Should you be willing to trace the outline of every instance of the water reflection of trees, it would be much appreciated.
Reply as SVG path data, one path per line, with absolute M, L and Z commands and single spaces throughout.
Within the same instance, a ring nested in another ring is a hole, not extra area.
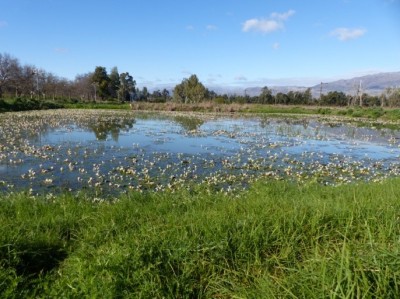
M 200 118 L 184 116 L 175 116 L 173 120 L 181 126 L 184 130 L 188 131 L 197 130 L 203 123 L 204 125 L 204 120 L 200 119 Z
M 133 126 L 135 122 L 135 119 L 131 118 L 111 119 L 107 118 L 107 119 L 99 118 L 95 121 L 93 121 L 83 126 L 93 132 L 98 140 L 106 140 L 109 134 L 114 141 L 118 142 L 119 136 L 121 131 L 129 131 Z
M 262 118 L 260 121 L 260 128 L 264 128 L 268 127 L 272 125 L 286 125 L 290 127 L 295 126 L 301 126 L 305 129 L 306 129 L 310 126 L 310 121 L 306 119 L 301 119 L 281 118 L 274 118 L 273 121 L 269 118 Z
M 25 140 L 29 140 L 29 142 L 36 143 L 41 143 L 42 138 L 47 135 L 56 130 L 56 129 L 52 123 L 42 119 L 43 118 L 35 117 L 31 119 L 24 119 L 19 121 L 20 128 L 16 130 L 5 132 L 3 139 L 22 140 L 25 144 Z

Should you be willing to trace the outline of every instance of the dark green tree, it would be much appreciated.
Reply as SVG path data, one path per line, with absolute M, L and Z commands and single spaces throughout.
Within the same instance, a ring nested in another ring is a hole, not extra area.
M 259 97 L 259 103 L 266 104 L 273 104 L 274 102 L 274 98 L 272 94 L 272 90 L 271 90 L 266 86 L 262 88 L 261 93 Z
M 135 97 L 136 95 L 136 90 L 135 85 L 136 87 L 136 81 L 132 79 L 134 78 L 128 72 L 124 73 L 121 73 L 119 79 L 120 84 L 119 86 L 118 93 L 118 97 L 120 101 L 128 101 Z
M 312 92 L 311 88 L 308 88 L 304 91 L 303 96 L 303 104 L 307 104 L 308 105 L 313 103 L 313 99 Z
M 178 102 L 185 102 L 185 94 L 183 81 L 182 83 L 175 86 L 173 93 L 173 99 Z
M 174 91 L 174 99 L 179 102 L 190 103 L 197 103 L 202 101 L 206 99 L 208 94 L 207 90 L 203 84 L 201 83 L 196 75 L 191 75 L 187 80 L 185 77 L 181 83 L 175 86 Z
M 212 90 L 210 91 L 211 90 L 207 90 L 207 98 L 211 100 L 215 100 L 217 97 L 218 96 L 216 92 Z
M 368 107 L 376 107 L 381 106 L 381 99 L 377 96 L 370 95 L 366 93 L 364 93 L 362 98 L 363 98 L 364 105 Z
M 168 90 L 164 88 L 162 92 L 162 95 L 165 101 L 167 101 L 169 99 L 170 95 L 169 91 Z
M 109 77 L 109 92 L 111 97 L 113 98 L 117 98 L 118 96 L 118 92 L 120 85 L 120 76 L 117 67 L 113 67 L 111 70 Z
M 342 92 L 334 91 L 330 91 L 328 94 L 324 95 L 322 95 L 321 100 L 321 105 L 341 106 L 346 106 L 348 103 L 348 99 L 346 95 Z
M 289 99 L 288 95 L 281 92 L 277 93 L 275 97 L 276 97 L 276 103 L 279 104 L 285 104 L 285 105 L 289 103 Z
M 97 95 L 103 100 L 110 96 L 109 88 L 110 80 L 105 67 L 97 66 L 92 76 L 92 82 L 96 91 Z
M 146 86 L 144 86 L 141 91 L 140 93 L 140 97 L 143 101 L 147 101 L 149 94 L 148 90 Z

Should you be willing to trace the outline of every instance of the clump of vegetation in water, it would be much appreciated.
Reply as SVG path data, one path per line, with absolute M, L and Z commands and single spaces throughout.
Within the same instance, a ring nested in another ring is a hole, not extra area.
M 83 189 L 97 195 L 106 194 L 110 196 L 131 190 L 143 191 L 152 190 L 160 191 L 167 190 L 174 191 L 185 187 L 189 183 L 204 183 L 222 192 L 230 192 L 235 189 L 240 190 L 259 179 L 284 180 L 301 183 L 314 180 L 322 184 L 345 184 L 357 181 L 380 181 L 400 174 L 400 167 L 398 163 L 400 134 L 397 130 L 377 129 L 378 123 L 369 122 L 369 128 L 358 128 L 361 124 L 342 123 L 339 119 L 318 120 L 314 118 L 219 116 L 215 114 L 193 113 L 143 113 L 124 111 L 84 110 L 57 110 L 5 114 L 0 116 L 0 191 L 10 192 L 29 190 L 32 194 L 64 191 L 75 192 Z

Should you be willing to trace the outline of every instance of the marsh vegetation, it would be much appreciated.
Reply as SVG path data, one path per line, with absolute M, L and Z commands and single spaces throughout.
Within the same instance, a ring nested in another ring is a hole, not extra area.
M 200 113 L 150 113 L 123 111 L 79 110 L 55 110 L 5 114 L 0 117 L 0 175 L 0 189 L 4 191 L 27 191 L 33 194 L 87 191 L 98 197 L 117 195 L 130 190 L 149 191 L 175 190 L 193 184 L 202 183 L 222 192 L 241 190 L 258 179 L 287 180 L 300 183 L 315 180 L 322 184 L 333 185 L 358 181 L 378 181 L 400 174 L 398 159 L 400 155 L 400 131 L 393 129 L 360 126 L 356 123 L 345 122 L 341 119 L 271 117 L 251 115 L 236 116 Z
M 367 123 L 347 122 L 342 118 L 333 118 L 226 114 L 220 113 L 171 113 L 105 110 L 51 110 L 0 114 L 0 296 L 6 298 L 68 297 L 205 298 L 355 298 L 359 297 L 396 298 L 400 295 L 399 235 L 400 187 L 399 175 L 400 133 L 397 127 L 373 121 Z

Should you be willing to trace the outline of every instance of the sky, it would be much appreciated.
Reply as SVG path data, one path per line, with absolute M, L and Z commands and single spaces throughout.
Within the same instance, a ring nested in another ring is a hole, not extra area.
M 140 86 L 152 88 L 177 84 L 194 73 L 206 86 L 235 86 L 239 87 L 289 85 L 311 86 L 321 82 L 382 72 L 400 71 L 400 0 L 200 0 L 0 0 L 0 53 L 7 53 L 16 58 L 23 64 L 30 64 L 71 80 L 77 75 L 94 71 L 96 66 L 105 66 L 109 72 L 115 65 L 120 72 L 129 72 Z

